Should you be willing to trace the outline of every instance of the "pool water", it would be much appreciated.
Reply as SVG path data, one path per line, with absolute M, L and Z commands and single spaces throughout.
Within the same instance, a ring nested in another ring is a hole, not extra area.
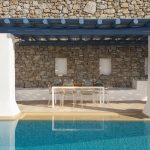
M 0 149 L 5 150 L 64 150 L 150 150 L 150 122 L 138 121 L 134 122 L 124 121 L 69 121 L 57 121 L 51 120 L 53 121 L 26 121 L 10 122 L 12 121 L 4 122 L 0 121 Z

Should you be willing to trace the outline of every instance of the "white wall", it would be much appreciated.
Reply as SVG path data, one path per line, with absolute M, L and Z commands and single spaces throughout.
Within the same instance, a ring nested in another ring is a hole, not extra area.
M 144 101 L 147 100 L 147 81 L 138 81 L 137 80 L 135 89 L 129 89 L 125 88 L 113 89 L 109 90 L 109 96 L 110 101 L 114 101 L 133 100 L 140 100 Z M 17 101 L 23 101 L 40 100 L 46 100 L 50 99 L 51 101 L 51 96 L 48 91 L 48 89 L 42 89 L 38 88 L 34 89 L 30 88 L 28 89 L 24 88 L 26 89 L 16 89 L 16 97 Z M 92 100 L 92 97 L 88 96 L 83 98 L 87 100 Z M 68 99 L 72 99 L 72 97 L 66 97 L 66 101 Z M 58 100 L 60 96 L 58 94 Z M 77 99 L 80 99 L 78 96 Z
M 14 116 L 21 112 L 20 111 L 16 103 L 15 96 L 15 64 L 14 47 L 13 36 L 10 34 L 0 33 L 0 116 Z
M 25 101 L 40 100 L 46 100 L 51 99 L 51 97 L 49 93 L 48 89 L 36 88 L 23 88 L 19 89 L 16 89 L 16 100 L 19 101 Z
M 147 81 L 136 81 L 135 90 L 134 88 L 132 89 L 118 89 L 110 90 L 109 92 L 109 96 L 110 100 L 116 101 L 115 100 L 119 101 L 124 100 L 139 100 L 146 101 L 147 99 Z

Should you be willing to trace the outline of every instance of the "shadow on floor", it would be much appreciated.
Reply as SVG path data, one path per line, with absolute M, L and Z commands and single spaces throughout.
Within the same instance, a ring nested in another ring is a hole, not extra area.
M 149 118 L 144 114 L 143 113 L 143 109 L 136 108 L 130 109 L 120 109 L 122 108 L 118 109 L 115 105 L 114 107 L 113 104 L 117 104 L 118 107 L 120 103 L 121 105 L 125 104 L 127 104 L 131 105 L 135 104 L 134 108 L 136 105 L 137 104 L 141 104 L 144 108 L 145 101 L 131 101 L 133 102 L 129 101 L 114 101 L 110 103 L 109 102 L 109 107 L 107 107 L 107 104 L 103 105 L 97 104 L 97 106 L 90 105 L 86 105 L 85 106 L 86 102 L 84 102 L 83 107 L 78 101 L 74 107 L 77 108 L 81 109 L 94 110 L 98 112 L 105 112 L 116 113 L 123 116 L 133 117 L 139 119 Z M 17 103 L 19 104 L 32 106 L 36 106 L 35 107 L 37 106 L 40 107 L 44 108 L 43 107 L 47 108 L 48 106 L 48 101 L 21 101 Z M 67 101 L 66 103 L 65 101 L 65 107 L 72 107 L 74 106 L 73 105 L 71 101 Z M 59 106 L 60 101 L 59 103 L 58 101 L 57 106 Z M 121 107 L 123 106 L 121 106 L 119 106 Z

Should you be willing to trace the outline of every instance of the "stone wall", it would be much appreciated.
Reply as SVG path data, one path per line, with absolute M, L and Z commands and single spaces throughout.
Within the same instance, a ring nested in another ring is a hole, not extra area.
M 148 49 L 147 46 L 88 46 L 70 46 L 66 47 L 52 46 L 16 46 L 16 87 L 47 87 L 48 83 L 58 78 L 55 74 L 55 58 L 58 57 L 62 58 L 66 57 L 68 65 L 68 72 L 67 76 L 63 77 L 64 78 L 74 79 L 82 82 L 83 79 L 94 80 L 100 79 L 104 84 L 108 84 L 108 82 L 112 84 L 112 86 L 121 87 L 131 87 L 132 79 L 142 79 L 146 77 L 144 73 L 144 61 L 147 56 Z M 112 74 L 108 76 L 100 75 L 99 68 L 99 58 L 111 58 L 112 62 Z
M 53 17 L 58 18 L 62 17 L 69 18 L 77 18 L 81 17 L 90 18 L 139 18 L 150 18 L 150 1 L 148 0 L 0 0 L 0 14 L 1 18 L 4 17 L 19 17 L 40 18 Z

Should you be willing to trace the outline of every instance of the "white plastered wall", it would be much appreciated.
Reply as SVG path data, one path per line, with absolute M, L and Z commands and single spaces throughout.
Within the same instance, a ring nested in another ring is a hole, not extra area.
M 147 99 L 147 82 L 149 81 L 135 81 L 135 85 L 134 88 L 114 88 L 109 90 L 108 93 L 108 97 L 110 101 L 133 101 L 137 100 L 146 101 Z M 52 98 L 51 94 L 49 94 L 48 88 L 19 88 L 21 89 L 16 89 L 16 100 L 19 101 L 26 101 L 43 100 L 51 100 Z M 84 99 L 87 100 L 92 100 L 92 96 L 87 95 L 89 96 L 84 96 Z M 65 97 L 65 100 L 71 100 L 72 98 L 72 96 L 69 96 Z M 80 100 L 80 98 L 78 94 L 76 95 L 75 93 L 75 98 L 78 100 Z M 58 95 L 57 97 L 58 101 L 61 97 L 61 95 Z M 98 95 L 95 95 L 95 98 L 99 99 Z
M 15 60 L 14 43 L 14 39 L 13 35 L 4 33 L 0 33 L 0 116 L 14 116 L 20 113 L 20 111 L 17 105 L 15 98 Z

